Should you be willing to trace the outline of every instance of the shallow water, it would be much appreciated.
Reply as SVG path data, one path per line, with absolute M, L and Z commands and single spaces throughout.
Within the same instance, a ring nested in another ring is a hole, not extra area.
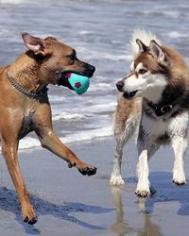
M 19 33 L 26 31 L 32 33 L 37 36 L 45 36 L 52 35 L 58 38 L 62 39 L 77 50 L 78 57 L 96 66 L 97 70 L 95 75 L 91 80 L 91 84 L 90 88 L 86 94 L 79 96 L 68 90 L 62 87 L 54 87 L 50 86 L 49 94 L 53 112 L 53 117 L 55 129 L 59 135 L 66 142 L 71 142 L 85 140 L 89 140 L 98 137 L 108 136 L 112 134 L 112 112 L 114 111 L 116 103 L 116 95 L 115 82 L 122 77 L 128 72 L 131 58 L 131 54 L 129 46 L 129 41 L 134 29 L 140 28 L 150 30 L 158 35 L 162 41 L 176 47 L 188 58 L 189 52 L 189 34 L 188 30 L 189 14 L 189 5 L 187 0 L 176 1 L 169 0 L 165 2 L 164 0 L 152 1 L 121 1 L 117 0 L 97 1 L 88 1 L 84 0 L 78 1 L 46 0 L 40 1 L 34 0 L 30 1 L 24 0 L 0 0 L 0 65 L 11 63 L 19 53 L 25 50 Z M 20 147 L 27 148 L 40 145 L 33 135 L 29 138 L 25 138 L 21 143 Z

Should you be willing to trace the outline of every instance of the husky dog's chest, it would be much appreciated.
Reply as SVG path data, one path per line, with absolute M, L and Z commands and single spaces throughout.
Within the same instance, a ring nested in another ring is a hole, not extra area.
M 152 119 L 145 114 L 142 115 L 142 116 L 140 128 L 140 132 L 142 132 L 143 136 L 143 138 L 153 139 L 153 141 L 154 141 L 160 137 L 166 134 L 168 130 L 168 122 L 166 121 L 161 120 L 163 119 L 157 119 L 159 120 Z
M 189 117 L 189 113 L 186 111 L 174 117 L 166 120 L 162 119 L 164 118 L 154 119 L 148 116 L 144 113 L 142 115 L 140 127 L 139 132 L 139 138 L 150 141 L 155 143 L 164 144 L 168 142 L 172 139 L 173 136 L 182 136 L 182 137 L 186 136 L 187 132 L 188 123 Z

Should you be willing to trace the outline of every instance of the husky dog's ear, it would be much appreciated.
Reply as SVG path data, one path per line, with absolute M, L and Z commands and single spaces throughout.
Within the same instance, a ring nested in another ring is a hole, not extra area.
M 22 33 L 22 37 L 25 45 L 28 49 L 32 51 L 37 55 L 41 54 L 42 55 L 44 56 L 47 55 L 49 50 L 48 49 L 46 45 L 44 40 L 40 38 L 36 37 L 33 36 L 28 33 L 24 33 L 26 32 Z
M 140 39 L 136 39 L 136 42 L 139 47 L 139 52 L 144 52 L 148 50 L 148 48 Z
M 161 47 L 155 40 L 151 40 L 149 48 L 150 48 L 150 52 L 154 55 L 155 59 L 156 57 L 158 61 L 159 62 L 164 64 L 167 60 L 166 54 L 164 53 Z

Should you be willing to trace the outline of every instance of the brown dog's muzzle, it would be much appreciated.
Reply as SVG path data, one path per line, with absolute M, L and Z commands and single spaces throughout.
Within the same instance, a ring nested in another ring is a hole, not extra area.
M 85 68 L 85 69 L 82 75 L 89 77 L 92 77 L 95 71 L 95 67 L 92 65 L 86 63 Z

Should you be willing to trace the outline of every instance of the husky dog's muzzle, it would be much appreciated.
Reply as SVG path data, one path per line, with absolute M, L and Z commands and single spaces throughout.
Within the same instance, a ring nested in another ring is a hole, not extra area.
M 137 90 L 131 91 L 132 92 L 124 91 L 124 82 L 121 80 L 117 82 L 116 85 L 117 88 L 119 92 L 123 92 L 123 97 L 129 99 L 135 96 L 137 92 Z
M 131 92 L 125 92 L 123 93 L 123 97 L 128 98 L 126 99 L 131 99 L 132 98 L 136 95 L 137 91 L 138 90 L 135 90 Z

